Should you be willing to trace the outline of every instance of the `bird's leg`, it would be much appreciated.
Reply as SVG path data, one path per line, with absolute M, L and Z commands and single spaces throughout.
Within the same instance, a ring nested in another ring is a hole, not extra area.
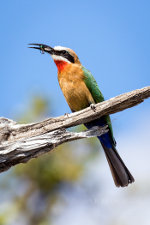
M 65 117 L 69 117 L 69 113 L 65 113 L 64 115 Z M 72 113 L 75 112 L 75 111 L 71 109 Z
M 95 104 L 91 103 L 93 104 L 90 104 L 90 108 L 95 112 L 96 111 L 96 107 Z
M 69 116 L 69 113 L 65 113 L 64 116 L 67 117 Z

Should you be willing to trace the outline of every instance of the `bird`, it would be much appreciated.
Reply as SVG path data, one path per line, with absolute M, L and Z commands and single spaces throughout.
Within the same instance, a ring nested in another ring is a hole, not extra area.
M 32 43 L 29 44 L 29 48 L 37 49 L 41 51 L 41 53 L 46 53 L 50 54 L 56 65 L 58 70 L 58 80 L 60 87 L 67 102 L 72 112 L 75 112 L 84 109 L 89 106 L 93 107 L 97 103 L 104 101 L 104 98 L 100 90 L 96 81 L 90 71 L 85 68 L 81 63 L 76 53 L 72 49 L 65 47 L 59 46 L 51 47 L 45 44 Z M 97 137 L 99 140 L 104 150 L 105 155 L 109 165 L 114 182 L 117 187 L 127 187 L 130 183 L 134 182 L 134 178 L 126 166 L 119 154 L 116 148 L 116 142 L 114 137 L 113 132 L 110 116 L 108 114 L 107 116 L 103 116 L 93 121 L 84 124 L 87 129 L 89 129 L 95 126 L 103 126 L 108 125 L 108 132 L 102 135 Z

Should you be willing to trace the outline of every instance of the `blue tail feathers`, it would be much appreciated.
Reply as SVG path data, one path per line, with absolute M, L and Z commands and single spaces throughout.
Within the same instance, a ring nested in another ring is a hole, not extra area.
M 110 129 L 107 133 L 100 136 L 98 138 L 100 141 L 105 153 L 110 169 L 116 186 L 118 187 L 122 186 L 121 187 L 127 186 L 130 183 L 134 182 L 134 179 L 127 167 L 125 165 L 123 161 L 117 151 L 115 146 L 116 144 L 111 134 Z M 93 127 L 94 126 L 103 126 L 107 124 L 105 119 L 106 118 L 102 117 L 101 118 L 85 124 L 85 126 L 89 129 Z

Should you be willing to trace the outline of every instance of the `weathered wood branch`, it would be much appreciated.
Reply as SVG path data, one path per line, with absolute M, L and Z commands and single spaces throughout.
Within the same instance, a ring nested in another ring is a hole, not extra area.
M 89 107 L 85 109 L 80 111 L 55 118 L 50 118 L 45 120 L 41 122 L 29 124 L 18 124 L 15 122 L 6 118 L 0 118 L 0 172 L 4 171 L 10 168 L 10 167 L 19 163 L 26 162 L 32 158 L 38 157 L 40 155 L 50 151 L 62 143 L 70 141 L 88 137 L 101 135 L 107 131 L 107 127 L 99 128 L 100 127 L 95 127 L 89 131 L 85 131 L 78 133 L 67 131 L 66 132 L 66 128 L 89 122 L 102 116 L 115 113 L 126 109 L 134 106 L 142 102 L 147 98 L 150 97 L 150 86 L 144 88 L 135 90 L 118 96 L 110 99 L 101 103 L 96 104 L 94 110 Z

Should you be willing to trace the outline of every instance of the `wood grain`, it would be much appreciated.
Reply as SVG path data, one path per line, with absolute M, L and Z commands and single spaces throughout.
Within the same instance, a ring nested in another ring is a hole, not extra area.
M 126 109 L 134 106 L 142 102 L 147 98 L 150 97 L 150 86 L 140 89 L 138 89 L 118 96 L 110 99 L 106 101 L 96 104 L 94 110 L 90 107 L 80 111 L 73 113 L 61 116 L 54 118 L 49 118 L 43 121 L 37 123 L 27 124 L 19 124 L 9 119 L 0 117 L 0 172 L 4 171 L 10 168 L 10 167 L 19 163 L 26 162 L 32 158 L 38 157 L 40 155 L 50 151 L 62 143 L 83 138 L 86 138 L 103 134 L 108 131 L 106 127 L 102 128 L 96 127 L 88 131 L 85 131 L 78 133 L 66 131 L 66 128 L 72 127 L 81 124 L 86 123 L 93 120 L 105 115 L 116 113 Z

